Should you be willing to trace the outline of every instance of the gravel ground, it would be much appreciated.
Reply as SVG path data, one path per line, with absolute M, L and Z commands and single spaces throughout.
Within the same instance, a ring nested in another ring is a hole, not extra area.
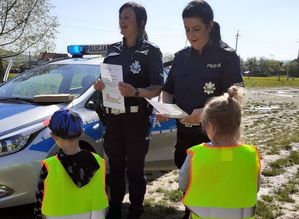
M 299 89 L 293 88 L 277 88 L 275 89 L 251 89 L 246 91 L 245 95 L 247 100 L 244 109 L 244 115 L 242 125 L 242 139 L 244 142 L 258 145 L 261 154 L 262 164 L 262 172 L 268 170 L 273 162 L 283 158 L 287 158 L 293 151 L 299 151 L 299 140 L 297 141 L 299 133 Z M 266 214 L 256 217 L 266 219 L 276 218 L 283 219 L 299 219 L 299 187 L 298 183 L 299 179 L 299 164 L 286 165 L 279 174 L 274 176 L 262 175 L 261 180 L 261 187 L 258 196 L 260 201 L 266 202 L 264 212 L 269 210 L 269 214 Z M 148 184 L 145 199 L 145 213 L 142 218 L 146 219 L 163 218 L 168 219 L 181 218 L 183 214 L 184 208 L 180 201 L 181 193 L 178 189 L 178 185 L 177 181 L 178 175 L 178 170 L 167 172 L 152 172 L 147 174 Z M 6 209 L 0 209 L 0 219 L 32 219 L 32 205 Z M 277 191 L 290 183 L 292 181 L 295 186 L 291 194 L 289 193 L 291 201 L 281 201 L 277 195 Z M 125 198 L 124 213 L 126 212 L 128 205 L 128 194 Z M 297 140 L 290 144 L 286 139 Z M 267 202 L 264 196 L 271 197 Z M 282 141 L 277 143 L 278 139 Z

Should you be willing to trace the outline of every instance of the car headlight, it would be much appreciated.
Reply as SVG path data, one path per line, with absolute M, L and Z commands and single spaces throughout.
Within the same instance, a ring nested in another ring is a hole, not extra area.
M 25 135 L 19 134 L 17 135 L 16 135 L 9 137 L 5 139 L 1 139 L 0 142 L 0 156 L 6 155 L 9 154 L 16 152 L 20 150 L 25 146 L 29 139 L 30 135 Z

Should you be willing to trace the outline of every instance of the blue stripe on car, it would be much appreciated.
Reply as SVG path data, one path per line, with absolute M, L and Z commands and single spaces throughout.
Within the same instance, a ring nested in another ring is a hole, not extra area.
M 101 137 L 102 139 L 104 128 L 101 122 L 100 121 L 97 121 L 87 124 L 84 125 L 84 131 L 85 129 L 84 133 L 89 136 L 95 140 L 99 140 Z M 99 127 L 95 129 L 93 127 L 98 123 L 99 123 Z
M 163 133 L 161 132 L 167 130 L 171 130 L 176 129 L 176 120 L 174 119 L 170 119 L 164 122 L 161 122 L 161 123 L 156 120 L 154 115 L 151 115 L 150 119 L 152 124 L 152 126 L 151 131 L 154 132 L 161 131 L 160 133 Z
M 53 139 L 50 137 L 51 138 L 44 139 L 40 142 L 36 144 L 34 144 L 28 149 L 31 150 L 45 152 L 49 152 L 55 143 Z

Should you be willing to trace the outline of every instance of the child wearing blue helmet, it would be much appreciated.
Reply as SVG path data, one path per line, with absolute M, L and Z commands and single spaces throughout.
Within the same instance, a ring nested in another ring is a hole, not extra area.
M 48 126 L 51 131 L 51 135 L 60 149 L 57 154 L 42 161 L 42 167 L 38 183 L 36 198 L 36 206 L 34 212 L 36 219 L 49 218 L 55 217 L 72 219 L 74 218 L 89 219 L 93 218 L 104 219 L 107 206 L 108 206 L 108 199 L 105 190 L 105 160 L 96 154 L 80 149 L 79 144 L 79 138 L 84 131 L 83 126 L 83 122 L 79 114 L 69 109 L 60 109 L 53 114 L 51 118 Z

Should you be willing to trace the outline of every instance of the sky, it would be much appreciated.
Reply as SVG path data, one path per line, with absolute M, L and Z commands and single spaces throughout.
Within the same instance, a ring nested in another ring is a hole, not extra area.
M 299 0 L 207 0 L 214 12 L 214 20 L 220 24 L 221 30 L 222 40 L 236 50 L 236 35 L 239 30 L 237 52 L 243 60 L 251 57 L 264 58 L 287 61 L 297 58 L 299 50 Z M 55 52 L 66 53 L 67 45 L 76 44 L 110 44 L 121 40 L 123 36 L 119 33 L 118 18 L 118 11 L 122 4 L 128 1 L 118 0 L 86 0 L 82 1 L 66 0 L 52 0 L 53 7 L 51 14 L 57 16 L 60 24 L 57 35 Z M 146 28 L 150 41 L 158 45 L 163 54 L 172 54 L 186 46 L 186 38 L 181 14 L 184 7 L 188 4 L 189 0 L 138 0 L 137 2 L 143 5 L 146 9 L 148 17 Z

